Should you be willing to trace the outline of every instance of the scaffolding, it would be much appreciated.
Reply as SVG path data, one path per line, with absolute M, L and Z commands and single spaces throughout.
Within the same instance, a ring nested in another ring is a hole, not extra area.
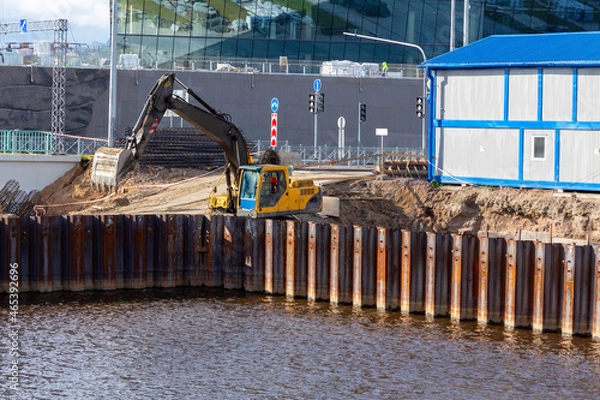
M 55 58 L 53 65 L 52 86 L 52 96 L 51 129 L 55 139 L 53 145 L 53 153 L 64 153 L 65 116 L 66 100 L 66 59 L 67 37 L 67 19 L 56 19 L 54 20 L 31 21 L 23 20 L 12 23 L 0 23 L 0 34 L 11 34 L 44 31 L 53 31 L 54 35 L 53 50 Z

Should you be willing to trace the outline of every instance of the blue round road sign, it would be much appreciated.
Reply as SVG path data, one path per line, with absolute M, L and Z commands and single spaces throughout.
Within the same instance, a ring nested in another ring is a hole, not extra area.
M 322 87 L 322 83 L 320 79 L 315 79 L 313 85 L 313 89 L 318 92 L 319 91 L 320 91 Z
M 279 107 L 279 102 L 277 98 L 275 96 L 271 101 L 271 111 L 273 112 L 277 112 Z

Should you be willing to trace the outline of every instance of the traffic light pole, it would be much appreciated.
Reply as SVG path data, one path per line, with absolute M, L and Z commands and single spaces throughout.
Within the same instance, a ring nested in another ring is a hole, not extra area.
M 318 143 L 317 137 L 318 127 L 318 121 L 317 117 L 318 113 L 324 112 L 324 93 L 320 93 L 316 88 L 313 94 L 309 94 L 309 112 L 313 114 L 313 132 L 314 144 L 313 142 L 314 150 L 314 158 L 317 159 Z
M 314 158 L 317 159 L 317 152 L 318 152 L 317 148 L 318 144 L 317 135 L 318 129 L 317 131 L 318 123 L 318 116 L 317 118 L 318 113 L 314 113 L 313 116 L 313 128 L 314 144 L 313 142 L 314 150 Z
M 392 40 L 376 37 L 358 34 L 355 32 L 343 32 L 343 34 L 347 36 L 351 36 L 376 41 L 385 42 L 398 45 L 410 47 L 417 49 L 421 54 L 424 63 L 428 62 L 424 50 L 420 46 L 413 43 L 409 43 L 405 42 Z M 421 133 L 422 149 L 425 153 L 426 141 L 426 130 L 425 117 L 421 124 Z M 423 97 L 427 100 L 427 78 L 424 73 L 423 80 Z M 468 4 L 465 2 L 465 6 Z
M 361 143 L 361 127 L 362 123 L 360 114 L 361 108 L 361 104 L 359 101 L 358 106 L 358 114 L 357 112 L 358 118 L 358 131 L 357 146 L 360 151 Z

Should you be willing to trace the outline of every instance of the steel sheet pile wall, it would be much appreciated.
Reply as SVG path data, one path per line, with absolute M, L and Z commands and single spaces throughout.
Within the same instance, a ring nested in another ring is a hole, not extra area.
M 8 292 L 10 265 L 18 264 L 20 291 L 107 290 L 126 288 L 189 286 L 219 287 L 350 304 L 357 307 L 372 306 L 384 310 L 398 310 L 403 313 L 423 313 L 432 317 L 448 317 L 458 321 L 475 320 L 482 324 L 503 324 L 508 328 L 530 328 L 537 332 L 556 331 L 566 335 L 589 335 L 600 339 L 600 246 L 546 243 L 496 238 L 427 233 L 372 227 L 346 226 L 275 220 L 257 220 L 227 216 L 177 215 L 124 215 L 20 218 L 0 219 L 0 292 Z
M 18 264 L 19 278 L 19 291 L 49 292 L 56 291 L 106 290 L 126 288 L 171 287 L 188 285 L 195 286 L 211 281 L 208 239 L 209 221 L 203 216 L 163 215 L 114 216 L 76 216 L 65 217 L 7 218 L 0 220 L 0 293 L 8 290 L 8 264 Z

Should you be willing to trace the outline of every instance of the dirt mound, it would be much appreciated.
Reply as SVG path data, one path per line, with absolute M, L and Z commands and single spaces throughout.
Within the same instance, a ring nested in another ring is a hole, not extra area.
M 204 169 L 194 168 L 142 167 L 137 166 L 122 179 L 116 192 L 104 193 L 91 190 L 91 162 L 82 162 L 56 181 L 42 190 L 41 199 L 37 208 L 39 214 L 52 215 L 95 214 L 112 214 L 185 213 L 208 212 L 207 205 L 209 194 L 219 182 L 221 169 L 209 168 Z
M 96 199 L 102 197 L 102 194 L 92 191 L 90 182 L 91 168 L 91 160 L 82 160 L 81 162 L 66 173 L 60 178 L 44 188 L 40 193 L 41 195 L 38 205 L 53 204 L 53 215 L 65 214 L 69 212 L 73 213 L 86 208 L 82 205 L 77 204 Z M 44 211 L 38 207 L 35 208 L 43 213 Z
M 389 227 L 444 233 L 477 234 L 481 232 L 490 232 L 512 237 L 529 237 L 544 240 L 554 237 L 600 242 L 600 195 L 587 193 L 562 193 L 549 190 L 444 185 L 437 187 L 423 180 L 405 179 L 355 181 L 349 184 L 333 185 L 326 189 L 327 194 L 340 197 L 342 210 L 339 222 L 343 224 L 356 224 Z

